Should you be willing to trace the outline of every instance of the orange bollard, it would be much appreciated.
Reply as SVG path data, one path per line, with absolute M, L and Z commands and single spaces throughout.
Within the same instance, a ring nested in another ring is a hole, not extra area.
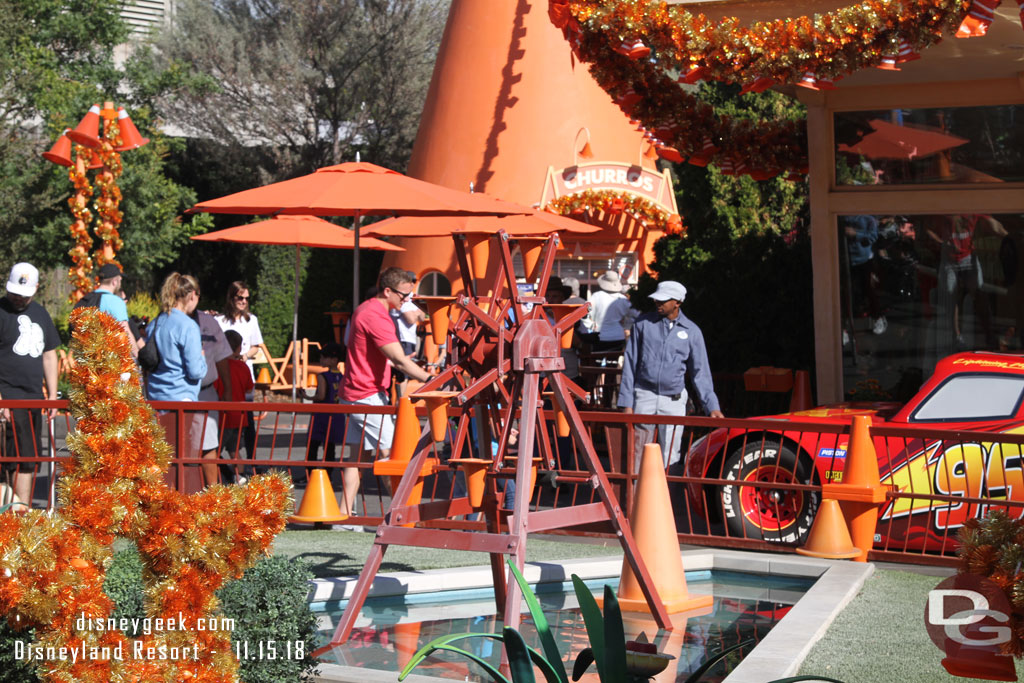
M 430 320 L 432 339 L 437 346 L 445 345 L 448 332 L 451 309 L 455 300 L 454 296 L 432 296 L 430 297 L 417 297 L 416 300 L 425 302 Z
M 424 399 L 426 403 L 431 433 L 435 442 L 440 443 L 444 441 L 447 432 L 448 422 L 448 416 L 447 409 L 452 397 L 457 396 L 459 392 L 449 391 L 434 391 L 430 392 L 422 392 L 410 395 L 413 400 Z
M 853 545 L 841 508 L 837 500 L 828 498 L 823 500 L 814 520 L 805 545 L 795 550 L 802 555 L 828 559 L 849 559 L 859 556 L 861 551 Z
M 660 446 L 656 442 L 645 445 L 636 489 L 634 505 L 630 520 L 638 552 L 644 562 L 662 601 L 669 614 L 711 607 L 712 595 L 692 595 L 688 592 Z M 647 601 L 628 561 L 624 557 L 622 575 L 617 595 L 622 612 L 649 612 Z
M 878 506 L 885 501 L 885 488 L 881 485 L 876 452 L 870 436 L 871 417 L 863 416 L 853 416 L 850 438 L 847 448 L 847 455 L 841 483 L 827 483 L 822 486 L 822 497 L 839 500 L 849 530 L 853 545 L 861 551 L 854 560 L 866 563 L 868 552 L 873 545 L 877 521 Z
M 805 370 L 798 370 L 795 374 L 790 403 L 789 408 L 789 412 L 795 412 L 809 410 L 814 407 L 811 389 L 809 372 Z
M 312 473 L 300 506 L 297 512 L 288 518 L 288 522 L 301 523 L 332 523 L 344 521 L 349 516 L 341 513 L 326 470 L 322 469 L 314 469 Z
M 493 463 L 492 459 L 476 458 L 464 458 L 460 459 L 449 459 L 450 463 L 457 464 L 463 472 L 466 480 L 467 493 L 470 505 L 476 510 L 481 507 L 485 489 L 486 476 L 489 466 Z

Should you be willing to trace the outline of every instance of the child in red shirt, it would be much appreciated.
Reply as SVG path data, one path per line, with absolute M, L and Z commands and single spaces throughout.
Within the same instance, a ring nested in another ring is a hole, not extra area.
M 230 394 L 219 378 L 215 384 L 221 400 L 242 401 L 248 392 L 252 391 L 254 387 L 251 371 L 240 355 L 242 340 L 241 335 L 233 330 L 227 330 L 224 335 L 234 354 L 228 359 L 230 390 Z M 242 429 L 248 422 L 247 411 L 220 411 L 221 419 L 220 427 L 224 446 L 232 459 L 237 459 L 244 440 L 240 438 Z M 238 476 L 234 477 L 236 483 L 245 483 L 247 476 Z M 246 448 L 246 457 L 251 460 L 255 456 Z

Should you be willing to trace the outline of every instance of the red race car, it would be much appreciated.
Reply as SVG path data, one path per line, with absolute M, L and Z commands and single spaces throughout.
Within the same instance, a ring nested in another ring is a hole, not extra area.
M 1022 438 L 1013 436 L 1024 432 L 1024 355 L 968 351 L 947 357 L 938 363 L 934 374 L 905 406 L 897 403 L 847 403 L 763 418 L 780 424 L 756 429 L 719 429 L 694 442 L 685 458 L 684 473 L 689 477 L 746 482 L 816 484 L 841 481 L 849 436 L 838 432 L 856 415 L 872 415 L 873 440 L 883 485 L 898 493 L 1024 501 L 1024 464 Z M 806 537 L 819 502 L 818 491 L 722 484 L 690 483 L 688 493 L 699 514 L 707 511 L 710 519 L 722 521 L 729 536 L 798 544 Z M 956 531 L 969 519 L 984 516 L 993 505 L 987 502 L 901 497 L 890 498 L 881 506 L 875 546 L 895 550 L 951 551 L 955 546 Z M 991 442 L 956 437 L 955 431 L 988 432 L 1007 435 Z M 1015 518 L 1024 514 L 1024 507 L 998 506 Z

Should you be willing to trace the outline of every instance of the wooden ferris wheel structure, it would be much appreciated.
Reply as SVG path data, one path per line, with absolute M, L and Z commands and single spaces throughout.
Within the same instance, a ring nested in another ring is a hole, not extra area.
M 507 555 L 523 569 L 528 534 L 596 522 L 610 522 L 659 627 L 670 631 L 672 624 L 641 556 L 629 525 L 573 402 L 587 393 L 563 374 L 560 340 L 587 313 L 588 305 L 552 305 L 541 296 L 524 296 L 517 287 L 510 244 L 513 238 L 503 231 L 491 234 L 458 234 L 453 237 L 465 293 L 446 302 L 457 306 L 458 314 L 447 335 L 447 367 L 412 396 L 439 395 L 437 390 L 451 390 L 444 398 L 462 409 L 452 442 L 453 466 L 467 446 L 474 417 L 477 445 L 499 444 L 488 457 L 473 460 L 487 472 L 485 496 L 477 509 L 466 496 L 419 503 L 417 489 L 424 475 L 444 466 L 431 457 L 434 442 L 429 430 L 424 431 L 393 492 L 391 505 L 376 533 L 371 550 L 328 648 L 347 641 L 389 545 L 401 545 L 489 552 L 497 607 L 507 626 L 519 626 L 521 594 L 503 559 Z M 543 409 L 542 392 L 550 392 L 553 405 L 565 418 L 598 501 L 544 510 L 530 510 L 535 451 L 546 464 L 554 461 Z M 537 292 L 545 292 L 559 243 L 557 232 L 546 239 L 536 268 Z M 514 467 L 515 492 L 511 516 L 500 511 L 503 495 L 497 481 L 505 467 Z M 488 290 L 481 287 L 470 268 L 469 253 L 471 247 L 475 266 L 488 257 L 500 259 Z M 445 523 L 478 511 L 484 515 L 485 531 L 469 530 Z M 518 457 L 507 455 L 515 423 L 519 424 Z

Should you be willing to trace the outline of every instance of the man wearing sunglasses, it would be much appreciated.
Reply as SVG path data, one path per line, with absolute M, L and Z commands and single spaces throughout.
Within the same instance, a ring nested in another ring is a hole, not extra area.
M 389 406 L 388 394 L 390 389 L 392 366 L 409 377 L 425 383 L 430 375 L 407 356 L 397 336 L 397 331 L 389 311 L 399 310 L 404 303 L 410 300 L 415 291 L 415 278 L 411 272 L 391 266 L 379 275 L 377 295 L 357 306 L 348 326 L 345 375 L 340 398 L 349 405 Z M 361 444 L 364 451 L 377 452 L 378 459 L 389 458 L 394 428 L 394 417 L 389 415 L 352 413 L 349 421 L 347 443 Z

